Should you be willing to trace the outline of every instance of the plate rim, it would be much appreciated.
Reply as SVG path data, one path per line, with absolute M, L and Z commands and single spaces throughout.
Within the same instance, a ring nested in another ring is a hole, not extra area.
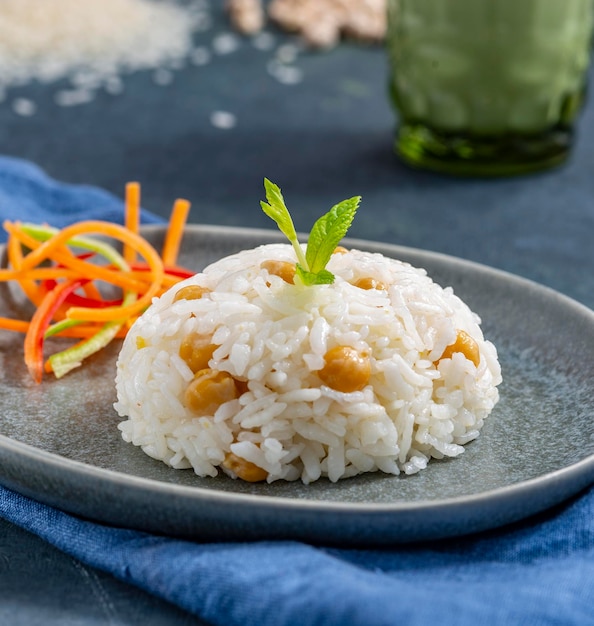
M 302 504 L 310 508 L 328 512 L 341 511 L 368 513 L 404 512 L 420 509 L 437 509 L 469 503 L 477 504 L 486 500 L 490 501 L 510 497 L 511 493 L 529 491 L 542 483 L 569 479 L 573 473 L 582 474 L 584 469 L 591 469 L 592 475 L 590 481 L 594 481 L 594 453 L 576 462 L 553 471 L 508 485 L 466 495 L 435 499 L 386 502 L 349 502 L 334 500 L 322 500 L 242 493 L 167 482 L 126 473 L 93 465 L 72 459 L 47 451 L 0 434 L 0 448 L 11 449 L 18 454 L 30 456 L 43 463 L 54 467 L 65 465 L 74 473 L 80 475 L 90 475 L 99 480 L 107 480 L 111 477 L 128 488 L 141 487 L 156 491 L 173 492 L 199 500 L 205 499 L 220 500 L 223 504 L 238 501 L 242 504 L 250 504 L 256 501 L 269 506 L 278 505 L 301 508 Z
M 528 514 L 512 516 L 502 524 L 485 525 L 478 530 L 493 528 L 537 514 L 577 494 L 594 482 L 594 453 L 575 462 L 527 479 L 469 494 L 440 498 L 381 502 L 319 499 L 238 492 L 169 482 L 128 473 L 68 458 L 0 434 L 0 453 L 3 449 L 21 460 L 31 458 L 58 473 L 65 473 L 67 481 L 85 476 L 104 488 L 113 483 L 124 489 L 179 497 L 191 503 L 211 503 L 223 506 L 240 506 L 247 510 L 254 507 L 265 510 L 278 510 L 327 515 L 339 513 L 350 517 L 419 514 L 439 511 L 459 513 L 460 507 L 475 508 L 486 504 L 490 507 L 517 501 L 525 496 L 544 495 L 539 505 L 533 505 Z M 353 247 L 395 255 L 410 255 L 418 259 L 446 265 L 462 271 L 491 275 L 494 279 L 529 289 L 544 298 L 556 300 L 559 306 L 569 307 L 594 328 L 594 311 L 580 302 L 552 288 L 525 277 L 489 265 L 440 252 L 395 244 L 356 238 L 345 238 L 342 242 Z M 272 229 L 200 224 L 187 224 L 185 231 L 201 235 L 231 236 L 260 239 L 264 242 L 285 240 L 282 234 Z M 141 234 L 162 236 L 166 229 L 166 224 L 141 225 Z M 18 480 L 19 489 L 11 485 L 16 481 L 6 480 L 6 470 L 0 473 L 0 484 L 12 483 L 7 487 L 27 495 L 27 479 Z M 548 494 L 549 485 L 573 485 L 562 493 Z M 52 493 L 35 493 L 34 499 L 47 502 Z M 446 536 L 457 536 L 465 532 L 449 532 Z M 60 507 L 73 513 L 72 507 Z M 0 459 L 0 470 L 4 465 Z

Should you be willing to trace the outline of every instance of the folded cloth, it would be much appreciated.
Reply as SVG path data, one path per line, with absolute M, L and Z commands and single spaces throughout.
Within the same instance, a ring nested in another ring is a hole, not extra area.
M 214 625 L 271 626 L 320 624 L 325 626 L 453 624 L 462 625 L 543 624 L 584 625 L 594 623 L 594 487 L 563 505 L 511 527 L 467 537 L 382 549 L 342 549 L 285 541 L 266 541 L 247 543 L 205 543 L 185 541 L 102 525 L 75 517 L 0 487 L 0 517 L 33 533 L 86 564 L 105 571 L 181 607 Z M 66 185 L 55 182 L 30 163 L 0 157 L 0 217 L 53 223 L 56 227 L 85 217 L 122 222 L 122 203 L 109 194 L 90 187 Z M 143 221 L 157 221 L 157 217 L 144 213 Z
M 123 222 L 123 201 L 107 192 L 91 186 L 67 184 L 54 180 L 34 164 L 21 159 L 0 156 L 0 220 L 18 220 L 39 223 L 46 222 L 56 227 L 61 227 L 79 220 L 93 218 L 119 223 Z M 159 217 L 145 211 L 141 214 L 143 223 L 155 223 L 163 220 Z M 0 229 L 0 242 L 6 241 L 6 233 Z
M 442 624 L 471 625 L 594 625 L 594 488 L 564 506 L 514 527 L 470 537 L 389 549 L 363 550 L 316 547 L 297 542 L 271 542 L 202 544 L 106 526 L 81 520 L 0 487 L 0 516 L 32 532 L 86 564 L 98 568 L 177 605 L 215 625 L 268 626 L 322 625 L 327 626 L 378 626 Z

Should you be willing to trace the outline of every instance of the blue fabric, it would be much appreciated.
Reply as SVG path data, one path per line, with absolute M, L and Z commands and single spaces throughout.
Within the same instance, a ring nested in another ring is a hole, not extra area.
M 292 542 L 274 542 L 202 544 L 159 537 L 84 521 L 30 500 L 0 487 L 0 516 L 40 536 L 72 556 L 169 601 L 217 625 L 266 626 L 341 626 L 454 624 L 459 625 L 594 625 L 594 488 L 577 499 L 547 515 L 508 529 L 473 537 L 391 549 L 375 550 L 333 549 Z
M 0 486 L 0 516 L 33 533 L 90 566 L 97 567 L 177 605 L 214 624 L 250 626 L 316 625 L 333 626 L 454 624 L 459 625 L 594 625 L 594 488 L 544 514 L 508 528 L 470 537 L 389 549 L 365 550 L 316 547 L 297 542 L 217 543 L 205 544 L 165 538 L 85 521 L 33 501 Z M 85 217 L 122 221 L 122 202 L 92 187 L 65 185 L 51 180 L 33 164 L 0 157 L 0 218 L 50 222 L 58 226 Z M 145 212 L 144 221 L 158 220 Z
M 53 179 L 35 165 L 25 160 L 0 156 L 0 220 L 16 220 L 36 222 L 47 222 L 56 227 L 60 227 L 79 220 L 89 218 L 102 219 L 118 223 L 123 223 L 123 201 L 109 193 L 91 186 L 66 184 Z M 142 213 L 142 223 L 155 223 L 163 220 L 146 211 Z M 0 242 L 6 241 L 6 233 L 0 229 Z

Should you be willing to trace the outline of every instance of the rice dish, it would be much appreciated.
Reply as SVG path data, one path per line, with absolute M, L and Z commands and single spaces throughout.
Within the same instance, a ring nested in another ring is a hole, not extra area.
M 249 481 L 300 480 L 307 484 L 326 476 L 330 482 L 368 472 L 413 474 L 424 469 L 432 458 L 457 457 L 478 434 L 497 401 L 501 373 L 494 345 L 483 337 L 478 316 L 448 287 L 438 286 L 423 270 L 376 253 L 342 249 L 333 254 L 327 267 L 335 276 L 334 284 L 305 286 L 295 283 L 283 272 L 295 264 L 295 254 L 290 244 L 269 244 L 221 259 L 154 300 L 128 332 L 117 362 L 115 409 L 124 420 L 118 425 L 124 440 L 142 448 L 146 454 L 176 469 L 192 469 L 199 477 L 215 476 L 220 472 Z

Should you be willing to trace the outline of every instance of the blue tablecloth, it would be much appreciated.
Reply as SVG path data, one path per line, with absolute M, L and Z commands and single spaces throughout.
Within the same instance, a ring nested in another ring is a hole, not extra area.
M 556 509 L 510 527 L 475 536 L 381 550 L 340 549 L 294 542 L 219 543 L 190 542 L 95 524 L 39 504 L 0 486 L 0 517 L 38 536 L 86 565 L 108 572 L 182 608 L 215 625 L 304 625 L 431 624 L 594 624 L 594 487 Z M 84 217 L 121 221 L 123 217 L 122 203 L 112 195 L 92 187 L 58 184 L 39 169 L 26 161 L 0 157 L 0 217 L 52 223 L 57 227 Z M 146 211 L 143 215 L 144 222 L 160 220 Z

